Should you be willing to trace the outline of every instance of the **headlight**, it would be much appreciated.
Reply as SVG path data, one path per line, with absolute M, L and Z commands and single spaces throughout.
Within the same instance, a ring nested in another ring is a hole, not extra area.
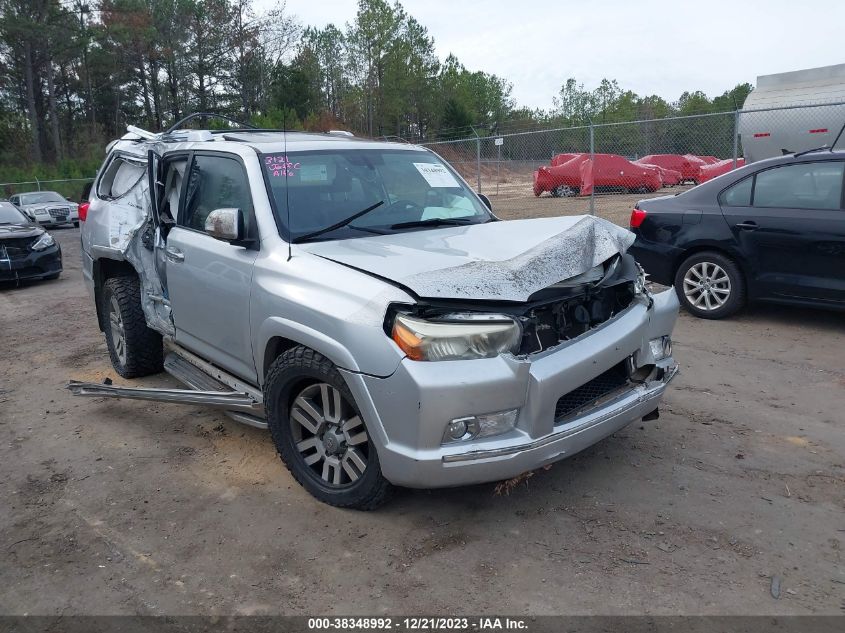
M 50 234 L 45 232 L 31 247 L 34 250 L 43 250 L 55 244 L 54 240 Z
M 473 359 L 494 357 L 502 353 L 515 351 L 520 343 L 522 333 L 519 324 L 513 319 L 505 315 L 493 314 L 457 314 L 445 315 L 435 320 L 425 320 L 398 313 L 394 321 L 392 332 L 392 339 L 411 360 L 427 361 Z

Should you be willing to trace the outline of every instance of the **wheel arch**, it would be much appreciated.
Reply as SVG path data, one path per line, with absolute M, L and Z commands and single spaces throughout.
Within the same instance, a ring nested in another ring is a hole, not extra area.
M 682 263 L 691 256 L 704 252 L 715 252 L 733 261 L 739 269 L 742 275 L 747 291 L 750 287 L 751 278 L 746 260 L 740 255 L 732 250 L 719 245 L 707 243 L 700 243 L 686 249 L 677 256 L 673 262 L 671 274 L 671 279 L 674 280 Z
M 93 260 L 92 268 L 92 272 L 97 319 L 100 331 L 104 331 L 104 316 L 102 312 L 101 299 L 101 294 L 103 285 L 107 279 L 114 277 L 125 276 L 138 276 L 137 272 L 129 262 L 122 260 L 105 257 L 100 257 Z
M 299 346 L 307 347 L 320 354 L 329 360 L 339 369 L 358 371 L 358 365 L 351 353 L 337 341 L 323 333 L 303 325 L 278 317 L 270 317 L 259 327 L 257 353 L 261 355 L 256 360 L 256 367 L 260 370 L 259 377 L 259 383 L 263 385 L 271 365 L 280 355 L 293 348 Z

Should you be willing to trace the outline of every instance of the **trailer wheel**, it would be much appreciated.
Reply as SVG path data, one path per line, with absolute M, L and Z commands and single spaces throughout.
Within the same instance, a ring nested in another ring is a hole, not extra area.
M 101 297 L 101 311 L 108 350 L 113 367 L 119 375 L 125 378 L 133 378 L 159 373 L 163 368 L 163 348 L 161 335 L 147 326 L 141 304 L 139 279 L 135 276 L 119 276 L 107 279 L 103 286 Z
M 269 428 L 276 448 L 291 474 L 314 497 L 330 505 L 361 510 L 373 510 L 389 498 L 392 487 L 382 474 L 376 448 L 348 386 L 332 362 L 310 348 L 299 346 L 287 351 L 274 361 L 267 375 L 264 388 L 264 400 Z

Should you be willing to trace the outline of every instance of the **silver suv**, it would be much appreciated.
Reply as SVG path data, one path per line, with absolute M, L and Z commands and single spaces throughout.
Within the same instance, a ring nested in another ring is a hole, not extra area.
M 484 196 L 477 195 L 449 165 L 423 146 L 356 139 L 346 135 L 251 130 L 147 132 L 130 127 L 130 133 L 111 145 L 94 187 L 82 230 L 83 269 L 116 372 L 126 379 L 167 370 L 189 389 L 153 389 L 71 382 L 68 388 L 80 395 L 138 398 L 216 406 L 240 422 L 269 429 L 280 456 L 294 477 L 316 498 L 333 505 L 370 510 L 386 500 L 392 485 L 429 488 L 504 480 L 572 455 L 640 418 L 654 419 L 664 388 L 677 371 L 669 339 L 679 310 L 674 292 L 649 293 L 642 271 L 626 251 L 634 239 L 628 231 L 590 215 L 500 222 Z

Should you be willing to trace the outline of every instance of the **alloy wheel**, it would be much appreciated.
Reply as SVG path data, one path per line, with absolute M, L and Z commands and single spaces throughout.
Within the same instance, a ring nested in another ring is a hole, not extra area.
M 574 188 L 567 185 L 559 185 L 552 190 L 552 195 L 555 197 L 574 197 L 577 193 Z
M 122 365 L 126 364 L 127 355 L 126 346 L 126 335 L 123 320 L 121 314 L 119 305 L 116 297 L 112 295 L 110 303 L 109 319 L 110 323 L 110 332 L 115 353 Z
M 690 267 L 685 274 L 683 280 L 683 293 L 692 306 L 702 311 L 712 311 L 723 307 L 731 295 L 731 283 L 727 272 L 717 264 L 705 261 L 697 263 Z
M 306 386 L 293 401 L 290 411 L 289 422 L 294 444 L 299 456 L 315 478 L 323 484 L 337 489 L 352 486 L 360 479 L 367 467 L 370 447 L 369 440 L 363 421 L 352 405 L 336 387 L 324 382 Z

